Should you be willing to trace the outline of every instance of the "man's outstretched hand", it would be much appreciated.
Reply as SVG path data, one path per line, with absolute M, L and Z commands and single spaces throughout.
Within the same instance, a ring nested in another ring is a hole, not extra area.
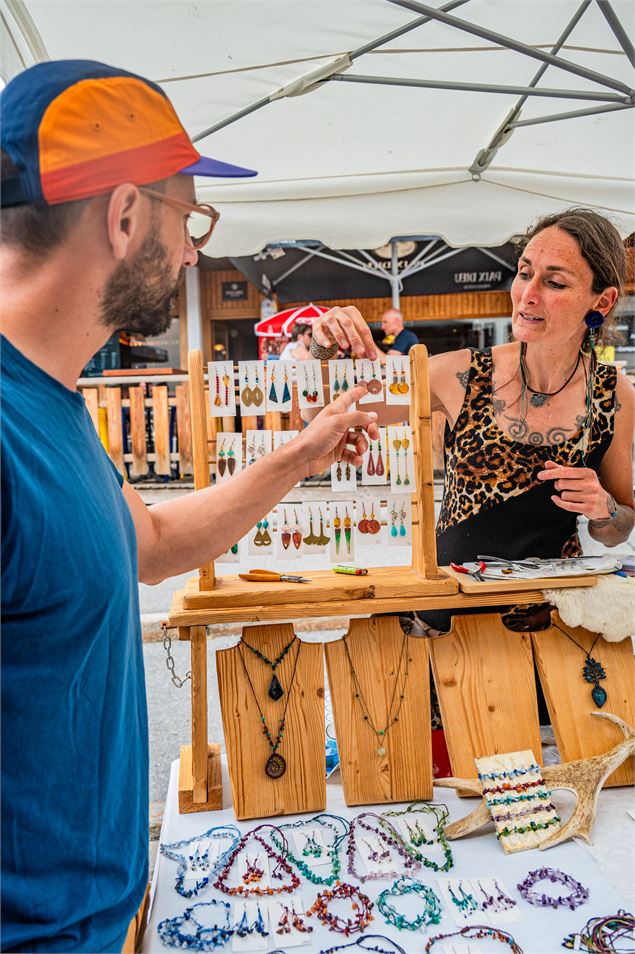
M 306 477 L 321 473 L 337 461 L 349 462 L 354 466 L 361 466 L 362 456 L 368 448 L 368 442 L 362 430 L 374 441 L 379 437 L 376 412 L 350 411 L 352 404 L 360 400 L 367 392 L 365 385 L 357 385 L 321 410 L 308 427 L 296 438 L 303 448 Z

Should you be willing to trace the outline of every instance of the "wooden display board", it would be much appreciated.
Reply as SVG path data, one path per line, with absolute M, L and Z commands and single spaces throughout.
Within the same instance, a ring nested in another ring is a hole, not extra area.
M 513 632 L 505 627 L 499 613 L 453 616 L 452 629 L 447 635 L 430 640 L 431 661 L 453 775 L 462 778 L 476 777 L 475 758 L 495 754 L 530 749 L 541 764 L 541 743 L 536 690 L 530 634 Z
M 539 676 L 543 688 L 561 759 L 567 762 L 604 753 L 623 738 L 619 728 L 605 720 L 592 718 L 590 713 L 598 710 L 591 696 L 592 685 L 584 680 L 582 673 L 585 662 L 585 653 L 567 638 L 556 626 L 568 633 L 587 653 L 593 646 L 592 657 L 603 665 L 607 677 L 599 683 L 609 695 L 603 709 L 620 717 L 630 725 L 635 724 L 635 661 L 631 639 L 625 639 L 620 642 L 609 642 L 582 627 L 572 628 L 563 623 L 558 614 L 554 610 L 551 620 L 556 624 L 546 631 L 531 633 Z M 633 785 L 635 780 L 633 759 L 623 763 L 605 782 L 605 787 Z
M 297 649 L 293 646 L 275 671 L 286 694 L 275 702 L 267 694 L 272 675 L 272 669 L 243 646 L 242 651 L 247 671 L 271 734 L 275 740 L 289 691 L 284 736 L 279 751 L 286 761 L 286 772 L 278 779 L 269 778 L 263 769 L 271 751 L 262 729 L 261 717 L 245 674 L 238 647 L 218 651 L 216 657 L 220 702 L 235 815 L 239 819 L 324 811 L 326 804 L 324 687 L 324 658 L 322 644 L 297 641 L 301 647 L 294 681 L 290 687 Z M 245 627 L 243 633 L 245 640 L 271 660 L 276 658 L 294 636 L 293 626 L 287 624 Z
M 329 688 L 332 702 L 342 779 L 346 804 L 354 805 L 431 799 L 433 786 L 431 741 L 428 640 L 408 636 L 405 649 L 408 656 L 408 677 L 405 681 L 404 698 L 397 722 L 390 727 L 383 738 L 384 756 L 376 754 L 380 743 L 371 728 L 365 723 L 342 640 L 325 644 Z M 391 714 L 396 712 L 405 659 L 396 689 L 395 682 L 404 636 L 398 618 L 392 616 L 352 620 L 346 640 L 361 690 L 374 726 L 386 727 L 393 691 L 397 695 Z

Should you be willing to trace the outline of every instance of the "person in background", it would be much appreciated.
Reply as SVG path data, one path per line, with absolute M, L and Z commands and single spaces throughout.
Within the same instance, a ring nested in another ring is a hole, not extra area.
M 285 346 L 280 355 L 280 360 L 289 360 L 300 361 L 307 360 L 311 357 L 310 352 L 312 337 L 311 325 L 305 323 L 297 322 L 293 327 L 290 341 Z
M 382 313 L 381 328 L 384 334 L 381 344 L 387 350 L 379 355 L 381 361 L 385 364 L 385 355 L 406 355 L 414 345 L 418 344 L 419 340 L 414 332 L 404 327 L 404 320 L 402 312 L 395 308 L 391 308 Z

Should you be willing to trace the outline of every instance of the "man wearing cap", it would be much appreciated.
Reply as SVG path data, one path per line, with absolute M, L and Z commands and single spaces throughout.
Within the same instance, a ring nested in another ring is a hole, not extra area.
M 108 461 L 75 384 L 85 364 L 117 328 L 154 336 L 169 327 L 171 303 L 184 268 L 193 266 L 219 215 L 209 206 L 196 206 L 193 176 L 250 176 L 252 171 L 198 156 L 162 89 L 144 78 L 88 60 L 41 63 L 15 78 L 1 94 L 2 223 L 0 265 L 3 299 L 1 351 L 2 369 L 2 948 L 13 951 L 117 951 L 132 949 L 129 928 L 143 899 L 148 875 L 148 738 L 137 580 L 151 583 L 195 568 L 226 551 L 303 476 L 321 471 L 338 457 L 358 464 L 367 442 L 353 427 L 377 434 L 374 415 L 348 409 L 364 392 L 356 388 L 328 408 L 297 438 L 224 484 L 148 509 Z M 188 219 L 196 211 L 208 220 L 203 232 L 190 234 Z

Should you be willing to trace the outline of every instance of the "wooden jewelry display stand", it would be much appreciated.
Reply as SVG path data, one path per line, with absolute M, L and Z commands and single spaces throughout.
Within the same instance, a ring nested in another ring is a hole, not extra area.
M 425 800 L 432 797 L 432 772 L 428 640 L 408 637 L 404 645 L 404 633 L 396 616 L 351 620 L 346 640 L 360 692 L 374 726 L 382 731 L 397 712 L 398 720 L 379 738 L 364 718 L 343 640 L 325 643 L 325 651 L 345 801 L 349 805 Z M 405 655 L 400 663 L 402 647 Z
M 591 695 L 592 685 L 585 681 L 582 674 L 586 652 L 592 651 L 591 656 L 604 667 L 606 678 L 599 684 L 608 692 L 604 708 L 630 725 L 635 725 L 635 661 L 631 640 L 627 638 L 619 642 L 609 642 L 581 627 L 568 627 L 554 610 L 551 618 L 556 625 L 547 630 L 531 634 L 537 666 L 561 759 L 564 763 L 601 754 L 621 739 L 621 730 L 613 723 L 604 719 L 592 718 L 592 713 L 601 711 L 595 705 Z M 635 778 L 633 759 L 628 759 L 614 771 L 604 783 L 605 787 L 633 785 Z M 570 634 L 584 651 L 569 640 L 560 630 Z
M 410 419 L 416 478 L 412 500 L 412 566 L 371 568 L 366 576 L 335 575 L 330 571 L 302 571 L 310 584 L 243 582 L 235 574 L 217 578 L 211 561 L 173 598 L 168 625 L 178 629 L 180 639 L 191 641 L 192 709 L 192 746 L 182 747 L 179 792 L 179 811 L 202 811 L 220 808 L 220 747 L 208 744 L 206 625 L 224 622 L 285 622 L 313 617 L 344 617 L 445 609 L 467 612 L 472 608 L 542 602 L 542 587 L 593 585 L 594 577 L 533 582 L 531 589 L 475 583 L 437 566 L 428 359 L 424 345 L 410 351 L 411 392 Z M 472 775 L 474 756 L 528 748 L 541 758 L 530 637 L 505 630 L 498 614 L 457 617 L 452 634 L 429 644 L 454 773 Z M 323 677 L 316 674 L 322 659 L 322 648 L 305 643 L 283 742 L 288 774 L 274 781 L 263 775 L 267 754 L 260 719 L 234 649 L 218 653 L 218 676 L 236 817 L 247 818 L 324 809 L 324 727 L 318 692 Z M 431 794 L 431 753 L 428 711 L 427 640 L 409 640 L 412 680 L 404 706 L 405 728 L 391 727 L 384 760 L 373 754 L 373 735 L 358 712 L 354 717 L 349 677 L 333 646 L 327 648 L 336 714 L 346 796 L 349 805 L 427 797 Z M 210 485 L 210 451 L 215 445 L 216 424 L 207 407 L 201 352 L 192 351 L 189 360 L 194 483 L 197 490 Z M 379 665 L 390 672 L 398 623 L 385 618 L 352 621 L 350 638 L 367 646 L 364 679 Z M 288 626 L 252 630 L 250 638 L 278 645 L 291 631 Z M 267 698 L 263 688 L 269 671 L 264 666 L 260 675 L 251 667 L 258 700 Z M 274 738 L 279 724 L 267 699 L 266 719 Z M 376 762 L 379 770 L 373 780 L 366 777 Z M 312 761 L 314 753 L 320 764 L 319 780 Z M 418 724 L 409 713 L 416 701 Z M 359 764 L 361 776 L 355 780 L 353 765 Z M 233 431 L 233 421 L 222 426 Z
M 217 652 L 216 657 L 220 701 L 235 814 L 238 819 L 323 811 L 326 806 L 324 686 L 324 660 L 322 644 L 296 641 L 275 671 L 284 689 L 283 697 L 273 702 L 266 693 L 272 677 L 272 670 L 247 649 L 235 647 Z M 246 627 L 243 632 L 246 641 L 270 659 L 276 659 L 295 634 L 290 624 Z M 271 735 L 275 739 L 287 700 L 284 735 L 279 751 L 286 763 L 286 770 L 280 778 L 269 778 L 264 767 L 272 752 L 263 733 L 263 724 L 240 658 L 240 651 Z M 299 652 L 298 661 L 295 669 L 295 656 Z

